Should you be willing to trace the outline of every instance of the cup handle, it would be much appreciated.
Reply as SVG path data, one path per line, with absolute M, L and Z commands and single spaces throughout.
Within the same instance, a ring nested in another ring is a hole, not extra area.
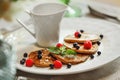
M 19 24 L 23 26 L 22 27 L 26 30 L 35 38 L 35 34 L 31 32 L 23 22 L 18 19 L 16 19 Z

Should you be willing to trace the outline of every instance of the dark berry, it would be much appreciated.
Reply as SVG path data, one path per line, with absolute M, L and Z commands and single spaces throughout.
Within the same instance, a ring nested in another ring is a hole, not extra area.
M 81 34 L 78 34 L 78 38 L 82 37 L 81 36 Z
M 26 57 L 29 55 L 26 53 L 25 52 L 23 56 Z
M 42 57 L 42 55 L 38 55 L 38 59 L 41 59 Z
M 101 55 L 101 52 L 99 51 L 96 53 L 99 55 Z
M 67 68 L 71 68 L 72 64 L 71 66 L 71 63 L 68 63 L 67 66 Z
M 100 33 L 100 37 L 102 40 L 104 36 L 101 34 Z
M 83 31 L 85 30 L 80 30 L 81 33 L 85 32 Z
M 23 65 L 24 65 L 25 61 L 26 60 L 21 59 L 23 60 L 20 60 L 20 64 Z
M 50 69 L 54 69 L 54 65 L 52 64 L 48 65 L 50 66 Z
M 38 55 L 41 55 L 42 53 L 42 51 L 40 49 L 38 52 Z
M 94 57 L 94 55 L 90 55 L 90 58 L 93 59 Z
M 75 47 L 79 44 L 76 42 L 74 44 L 73 42 L 73 47 Z
M 22 60 L 26 61 L 27 60 L 23 58 Z
M 100 41 L 97 42 L 98 46 L 102 43 Z
M 75 48 L 76 48 L 77 50 L 81 47 L 77 45 Z

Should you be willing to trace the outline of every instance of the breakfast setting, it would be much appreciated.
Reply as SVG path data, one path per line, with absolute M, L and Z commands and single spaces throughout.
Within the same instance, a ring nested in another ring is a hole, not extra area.
M 120 80 L 120 46 L 119 42 L 120 36 L 119 37 L 120 31 L 120 0 L 1 0 L 0 3 L 0 80 Z

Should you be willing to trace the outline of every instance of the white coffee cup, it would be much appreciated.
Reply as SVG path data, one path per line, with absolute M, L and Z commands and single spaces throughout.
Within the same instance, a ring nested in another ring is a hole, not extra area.
M 60 23 L 64 13 L 67 8 L 67 6 L 63 4 L 57 3 L 42 3 L 44 4 L 39 4 L 35 6 L 32 10 L 28 12 L 27 10 L 27 12 L 31 17 L 34 25 L 35 33 L 36 34 L 34 34 L 26 28 L 26 25 L 24 24 L 19 20 L 17 21 L 21 24 L 22 24 L 23 27 L 35 37 L 39 46 L 46 47 L 54 46 L 59 40 L 59 37 Z

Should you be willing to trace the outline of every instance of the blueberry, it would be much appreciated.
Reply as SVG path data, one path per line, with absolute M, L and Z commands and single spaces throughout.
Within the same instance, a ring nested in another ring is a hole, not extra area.
M 42 52 L 40 49 L 38 52 L 38 55 L 43 53 Z
M 20 64 L 23 65 L 24 65 L 25 61 L 26 60 L 21 59 L 23 60 L 20 60 Z
M 76 41 L 74 44 L 73 42 L 73 47 L 76 47 L 78 43 Z
M 23 56 L 26 57 L 29 55 L 26 53 L 25 52 Z
M 77 50 L 81 47 L 77 45 L 75 48 L 76 48 Z
M 94 55 L 90 55 L 90 58 L 93 59 L 94 57 Z
M 100 33 L 100 37 L 102 40 L 104 36 L 101 34 Z
M 43 56 L 39 54 L 37 57 L 39 58 L 37 59 L 41 59 L 42 57 Z
M 82 37 L 81 36 L 81 34 L 78 34 L 78 38 Z
M 25 61 L 27 60 L 23 58 L 22 60 Z
M 72 64 L 71 66 L 71 63 L 68 63 L 67 66 L 67 68 L 71 68 Z
M 80 30 L 81 33 L 85 32 L 83 31 L 85 30 Z
M 50 66 L 50 69 L 54 69 L 54 65 L 52 64 L 48 65 Z
M 97 42 L 98 46 L 102 43 L 100 41 Z
M 96 53 L 99 55 L 101 55 L 101 52 L 99 51 Z

